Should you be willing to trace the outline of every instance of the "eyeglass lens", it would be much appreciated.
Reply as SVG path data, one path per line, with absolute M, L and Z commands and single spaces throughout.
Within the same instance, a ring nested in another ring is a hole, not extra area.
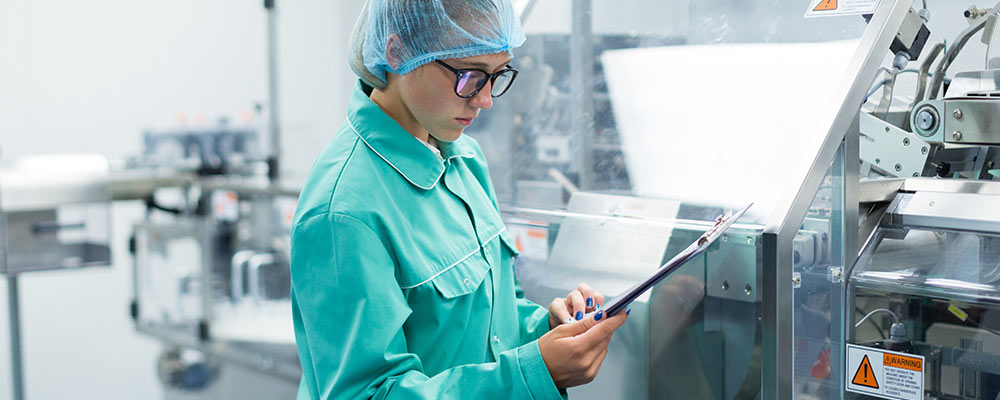
M 456 91 L 459 96 L 470 96 L 485 85 L 488 76 L 484 73 L 480 71 L 471 70 L 469 71 L 465 71 L 460 75 L 456 87 Z
M 456 92 L 459 96 L 466 97 L 470 97 L 486 85 L 489 75 L 477 70 L 467 70 L 460 74 L 456 86 Z M 502 95 L 507 89 L 512 81 L 513 71 L 506 71 L 496 76 L 491 89 L 491 96 L 496 97 Z

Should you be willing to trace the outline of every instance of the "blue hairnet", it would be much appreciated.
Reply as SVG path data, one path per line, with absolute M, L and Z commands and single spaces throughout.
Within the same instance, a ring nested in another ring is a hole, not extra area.
M 359 17 L 351 37 L 351 69 L 364 81 L 373 87 L 382 88 L 386 85 L 386 71 L 402 75 L 436 59 L 460 58 L 493 53 L 509 52 L 523 43 L 525 36 L 519 20 L 508 0 L 368 0 Z M 386 58 L 386 46 L 391 35 L 398 35 L 401 45 L 395 54 L 401 62 L 394 69 Z

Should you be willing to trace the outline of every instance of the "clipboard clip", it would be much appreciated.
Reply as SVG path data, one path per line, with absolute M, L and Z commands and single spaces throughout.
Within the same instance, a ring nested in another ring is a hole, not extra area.
M 700 247 L 705 246 L 713 242 L 724 232 L 752 207 L 754 203 L 751 203 L 735 214 L 730 212 L 723 216 L 721 215 L 716 218 L 713 227 L 700 236 L 696 243 Z

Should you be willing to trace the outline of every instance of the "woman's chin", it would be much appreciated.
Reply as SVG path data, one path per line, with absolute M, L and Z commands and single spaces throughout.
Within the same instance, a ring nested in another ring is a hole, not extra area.
M 443 129 L 436 132 L 432 135 L 437 141 L 450 142 L 456 141 L 462 134 L 465 128 L 453 128 L 451 129 Z

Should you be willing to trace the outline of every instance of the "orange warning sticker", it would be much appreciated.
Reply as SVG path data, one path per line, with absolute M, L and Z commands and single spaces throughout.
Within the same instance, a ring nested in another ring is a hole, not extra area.
M 879 0 L 810 0 L 804 17 L 828 17 L 848 15 L 870 14 L 874 13 L 879 3 Z
M 885 353 L 883 356 L 883 365 L 887 367 L 891 367 L 907 369 L 914 371 L 921 372 L 923 371 L 922 366 L 922 360 L 918 358 Z
M 837 9 L 837 0 L 822 0 L 812 11 L 833 11 Z
M 898 400 L 925 400 L 923 367 L 925 359 L 921 356 L 882 349 L 849 344 L 846 347 L 845 361 L 846 371 L 844 375 L 845 389 L 850 392 L 859 393 L 883 399 Z
M 879 389 L 879 386 L 870 362 L 866 354 L 852 380 L 852 384 L 868 387 L 875 389 Z

